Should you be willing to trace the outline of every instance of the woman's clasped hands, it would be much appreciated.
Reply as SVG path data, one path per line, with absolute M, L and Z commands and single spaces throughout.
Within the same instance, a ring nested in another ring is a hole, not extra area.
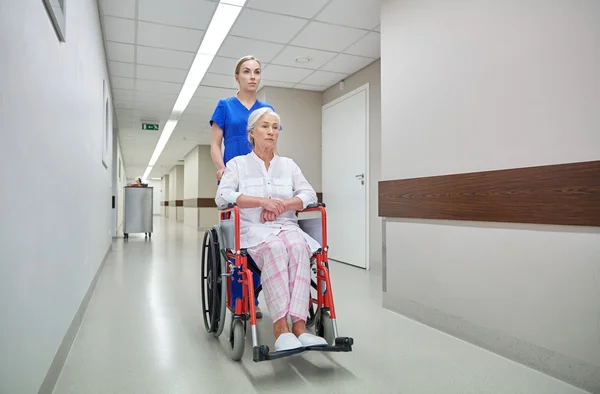
M 284 213 L 286 209 L 284 202 L 279 200 L 271 199 L 265 199 L 261 201 L 261 206 L 263 210 L 261 214 L 261 222 L 264 223 L 268 221 L 275 221 L 277 217 Z

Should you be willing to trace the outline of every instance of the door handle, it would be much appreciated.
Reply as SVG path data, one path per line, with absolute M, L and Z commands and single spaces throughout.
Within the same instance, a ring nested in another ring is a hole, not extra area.
M 362 174 L 355 175 L 356 178 L 360 179 L 364 179 L 364 173 Z

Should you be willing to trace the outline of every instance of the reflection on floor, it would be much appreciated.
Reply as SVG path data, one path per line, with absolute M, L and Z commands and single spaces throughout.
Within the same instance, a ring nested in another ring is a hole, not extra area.
M 56 394 L 133 393 L 304 393 L 430 393 L 434 394 L 473 393 L 571 394 L 585 392 L 557 380 L 381 308 L 381 275 L 333 262 L 331 268 L 340 335 L 354 337 L 355 344 L 353 353 L 309 353 L 282 360 L 258 363 L 252 361 L 251 339 L 249 335 L 242 362 L 233 362 L 227 355 L 228 328 L 218 340 L 205 332 L 201 314 L 200 267 L 202 232 L 162 218 L 156 218 L 152 240 L 132 234 L 129 241 L 116 240 L 113 249 L 55 390 Z M 259 341 L 270 346 L 274 343 L 269 316 L 263 303 L 264 318 L 259 325 Z

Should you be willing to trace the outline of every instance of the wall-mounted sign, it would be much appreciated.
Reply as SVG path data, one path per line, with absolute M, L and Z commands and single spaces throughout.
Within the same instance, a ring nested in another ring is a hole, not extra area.
M 159 129 L 159 124 L 151 123 L 142 123 L 142 130 L 154 131 L 158 131 Z

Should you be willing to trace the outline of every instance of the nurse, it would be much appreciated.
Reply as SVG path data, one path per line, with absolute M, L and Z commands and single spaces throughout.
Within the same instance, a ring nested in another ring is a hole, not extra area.
M 254 110 L 264 107 L 273 108 L 272 106 L 257 99 L 257 92 L 261 77 L 261 64 L 254 56 L 246 56 L 237 61 L 234 76 L 240 88 L 235 96 L 219 100 L 210 121 L 212 129 L 211 156 L 217 170 L 216 175 L 217 180 L 220 181 L 226 165 L 232 158 L 248 154 L 253 150 L 248 138 L 247 125 L 249 116 Z M 235 307 L 235 300 L 242 297 L 242 285 L 232 280 L 232 306 Z M 262 318 L 262 313 L 258 307 L 258 298 L 256 298 L 256 318 Z M 260 285 L 260 276 L 254 274 L 254 282 L 256 286 Z M 224 152 L 220 149 L 224 140 Z M 235 274 L 237 278 L 237 269 Z

